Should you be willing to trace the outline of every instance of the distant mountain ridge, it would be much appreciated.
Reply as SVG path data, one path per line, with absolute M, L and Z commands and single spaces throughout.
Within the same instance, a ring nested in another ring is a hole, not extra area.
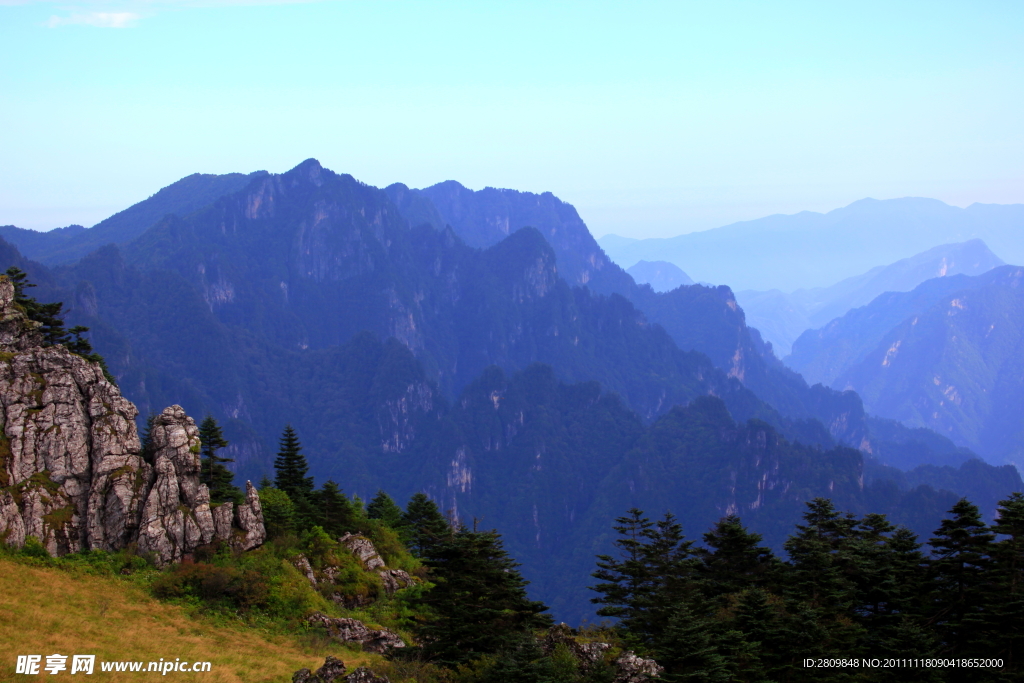
M 133 205 L 88 229 L 76 225 L 45 232 L 40 232 L 9 226 L 0 226 L 0 236 L 16 246 L 25 257 L 49 265 L 70 263 L 107 244 L 127 244 L 168 214 L 185 216 L 206 206 L 221 196 L 241 189 L 254 178 L 267 175 L 264 170 L 249 174 L 233 173 L 224 175 L 192 174 L 160 190 L 149 198 Z
M 747 314 L 748 324 L 759 329 L 766 340 L 771 342 L 780 357 L 788 355 L 796 338 L 807 329 L 820 327 L 850 310 L 867 304 L 884 292 L 900 292 L 909 291 L 928 279 L 959 274 L 978 275 L 1005 263 L 980 240 L 976 239 L 961 243 L 938 246 L 909 258 L 884 266 L 878 266 L 862 274 L 823 288 L 800 289 L 788 294 L 775 290 L 764 292 L 746 290 L 736 293 L 737 300 Z
M 933 199 L 904 198 L 885 200 L 864 199 L 824 214 L 805 211 L 794 215 L 777 215 L 671 238 L 647 239 L 627 242 L 606 235 L 601 241 L 612 260 L 627 265 L 642 259 L 671 261 L 699 281 L 726 283 L 737 290 L 784 290 L 828 286 L 843 278 L 856 276 L 882 263 L 891 263 L 942 244 L 981 239 L 1007 262 L 1024 262 L 1024 242 L 1019 238 L 1024 226 L 1024 204 L 1004 205 L 975 204 L 963 209 Z
M 1024 429 L 1019 418 L 1019 407 L 1024 404 L 1024 271 L 1019 266 L 1002 266 L 979 276 L 960 275 L 929 280 L 908 293 L 885 293 L 866 306 L 850 312 L 821 329 L 806 332 L 797 341 L 788 362 L 811 378 L 827 382 L 836 389 L 853 389 L 863 397 L 867 408 L 875 414 L 933 430 L 996 461 L 1024 462 Z
M 649 284 L 655 292 L 667 292 L 682 286 L 695 284 L 693 280 L 683 271 L 673 264 L 665 261 L 647 261 L 641 260 L 626 270 L 638 284 Z

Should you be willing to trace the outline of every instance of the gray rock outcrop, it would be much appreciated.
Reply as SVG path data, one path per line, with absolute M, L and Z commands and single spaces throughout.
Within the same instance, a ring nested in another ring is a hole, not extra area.
M 292 683 L 391 683 L 387 677 L 376 675 L 371 669 L 360 667 L 347 674 L 345 664 L 332 656 L 327 656 L 324 665 L 314 673 L 307 669 L 302 669 L 293 674 Z
M 617 670 L 613 683 L 644 683 L 650 679 L 659 677 L 664 670 L 655 660 L 642 658 L 636 655 L 631 651 L 627 651 L 618 658 L 615 663 Z
M 384 567 L 385 563 L 376 550 L 371 540 L 361 535 L 349 533 L 345 533 L 338 541 L 351 551 L 359 560 L 365 569 L 372 570 L 378 569 Z
M 137 542 L 140 552 L 151 552 L 159 563 L 177 561 L 200 545 L 219 539 L 243 550 L 258 546 L 266 537 L 257 491 L 248 483 L 246 502 L 236 507 L 230 503 L 211 509 L 207 487 L 199 482 L 199 442 L 197 426 L 178 405 L 164 409 L 153 428 L 155 455 L 152 465 L 143 459 L 135 421 L 138 411 L 104 375 L 99 365 L 58 346 L 42 347 L 42 335 L 15 302 L 14 285 L 4 276 L 0 276 L 0 540 L 19 547 L 29 535 L 37 537 L 53 556 L 90 549 L 117 550 Z
M 380 653 L 393 649 L 406 647 L 406 643 L 394 632 L 386 629 L 371 629 L 359 620 L 348 618 L 334 618 L 317 612 L 307 618 L 307 622 L 311 625 L 325 627 L 330 637 L 342 643 L 357 643 L 366 651 Z
M 314 673 L 305 668 L 294 673 L 292 679 L 293 683 L 341 683 L 341 681 L 346 681 L 346 666 L 342 661 L 332 656 L 327 656 L 324 664 Z
M 365 667 L 361 667 L 356 669 L 344 679 L 348 683 L 390 683 L 390 680 L 385 676 L 377 675 L 371 670 Z
M 354 554 L 367 571 L 375 571 L 381 578 L 386 593 L 390 596 L 399 590 L 416 582 L 405 570 L 387 568 L 385 562 L 381 557 L 370 539 L 359 534 L 345 533 L 338 541 Z

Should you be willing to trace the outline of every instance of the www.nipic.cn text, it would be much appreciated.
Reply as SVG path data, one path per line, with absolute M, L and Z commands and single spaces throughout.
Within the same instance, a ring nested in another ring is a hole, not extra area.
M 17 655 L 15 674 L 37 675 L 44 673 L 54 675 L 65 672 L 72 674 L 92 674 L 96 672 L 131 672 L 168 674 L 181 672 L 190 673 L 211 671 L 211 662 L 192 662 L 178 658 L 166 660 L 162 658 L 158 661 L 101 661 L 97 664 L 96 655 L 71 655 L 54 654 L 50 655 Z

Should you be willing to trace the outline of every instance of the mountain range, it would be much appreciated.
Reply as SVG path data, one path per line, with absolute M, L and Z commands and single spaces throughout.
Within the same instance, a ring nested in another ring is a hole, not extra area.
M 143 414 L 177 403 L 196 416 L 209 412 L 223 423 L 238 473 L 254 480 L 269 472 L 274 444 L 286 422 L 297 430 L 317 481 L 332 477 L 348 491 L 366 497 L 382 487 L 399 498 L 424 489 L 454 514 L 500 528 L 542 595 L 562 614 L 580 616 L 588 611 L 583 590 L 594 553 L 608 549 L 610 522 L 632 504 L 678 511 L 692 537 L 728 511 L 738 512 L 778 548 L 807 498 L 826 494 L 852 510 L 883 511 L 927 534 L 962 491 L 981 491 L 989 515 L 998 497 L 1021 486 L 1016 469 L 983 464 L 944 436 L 867 416 L 856 393 L 809 385 L 773 355 L 726 286 L 684 285 L 663 293 L 638 283 L 606 256 L 572 206 L 556 197 L 489 188 L 474 192 L 451 180 L 419 191 L 399 184 L 380 190 L 308 160 L 285 174 L 191 176 L 146 200 L 102 224 L 42 238 L 9 227 L 0 233 L 37 259 L 26 258 L 9 242 L 0 243 L 0 260 L 28 271 L 40 300 L 68 303 L 68 323 L 89 325 L 93 344 Z M 104 245 L 74 259 L 67 244 L 86 244 Z M 901 471 L 922 463 L 938 463 L 933 470 Z
M 787 294 L 778 290 L 762 291 L 745 290 L 736 293 L 737 300 L 745 311 L 748 324 L 758 329 L 781 358 L 791 353 L 792 344 L 805 330 L 821 327 L 852 309 L 866 305 L 884 292 L 907 292 L 928 279 L 959 274 L 978 275 L 1005 263 L 980 240 L 974 239 L 963 243 L 940 245 L 909 258 L 884 266 L 878 266 L 860 275 L 842 280 L 828 287 L 802 288 Z
M 980 239 L 1009 263 L 1024 263 L 1024 243 L 1018 238 L 1024 228 L 1024 205 L 997 205 L 975 204 L 961 209 L 933 199 L 904 198 L 887 200 L 864 199 L 824 214 L 806 211 L 792 215 L 776 215 L 676 237 L 637 240 L 605 235 L 600 242 L 614 262 L 629 266 L 642 259 L 671 261 L 698 281 L 726 283 L 737 291 L 778 289 L 787 292 L 801 288 L 826 287 L 848 277 L 854 277 L 879 265 L 910 257 L 939 245 Z
M 818 381 L 838 389 L 858 391 L 869 411 L 916 427 L 927 427 L 996 461 L 1024 462 L 1024 432 L 1019 420 L 1019 407 L 1024 399 L 1024 368 L 1021 364 L 1024 323 L 1024 268 L 1004 265 L 978 276 L 959 275 L 928 280 L 910 292 L 883 294 L 864 307 L 853 310 L 820 329 L 807 331 L 797 340 L 787 362 L 811 381 Z
M 665 261 L 645 261 L 641 260 L 626 270 L 637 284 L 648 284 L 656 292 L 668 292 L 681 286 L 695 284 L 693 280 L 683 271 L 673 264 Z

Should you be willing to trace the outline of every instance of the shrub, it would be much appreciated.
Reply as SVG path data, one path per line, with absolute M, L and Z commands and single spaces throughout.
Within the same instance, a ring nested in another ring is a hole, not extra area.
M 39 538 L 35 536 L 28 536 L 26 539 L 24 544 L 21 549 L 22 554 L 29 557 L 44 558 L 49 558 L 50 554 Z

